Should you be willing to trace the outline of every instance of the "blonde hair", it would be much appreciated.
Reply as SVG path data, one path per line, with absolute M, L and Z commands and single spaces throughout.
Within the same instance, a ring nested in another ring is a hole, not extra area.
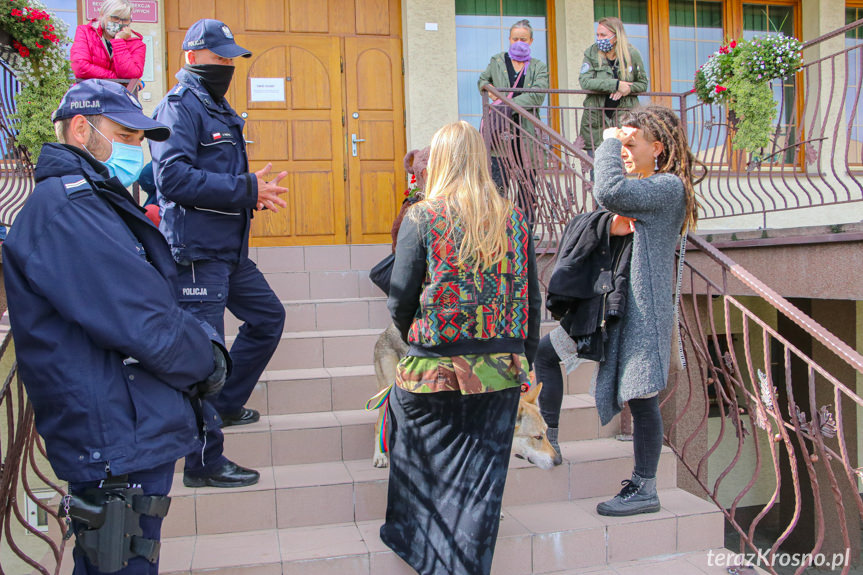
M 447 220 L 446 236 L 452 239 L 455 229 L 459 228 L 461 237 L 458 260 L 459 265 L 474 271 L 485 270 L 504 261 L 508 250 L 507 224 L 511 216 L 511 203 L 498 193 L 489 173 L 487 150 L 480 133 L 466 121 L 459 121 L 445 126 L 436 132 L 432 140 L 428 168 L 428 181 L 425 199 L 414 206 L 408 216 L 416 221 L 426 204 L 442 204 Z
M 102 20 L 108 17 L 113 16 L 123 19 L 131 19 L 132 9 L 133 8 L 130 0 L 105 0 L 105 2 L 101 5 L 99 13 L 99 19 Z
M 624 27 L 623 23 L 618 17 L 606 17 L 599 20 L 598 24 L 608 28 L 616 37 L 615 51 L 619 61 L 619 75 L 621 80 L 629 82 L 632 78 L 632 74 L 630 68 L 632 61 L 630 46 Z

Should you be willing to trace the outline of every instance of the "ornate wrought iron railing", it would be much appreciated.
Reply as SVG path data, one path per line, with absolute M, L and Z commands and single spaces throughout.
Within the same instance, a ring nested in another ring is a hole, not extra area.
M 863 453 L 857 453 L 863 402 L 855 390 L 855 378 L 863 375 L 863 356 L 700 237 L 689 234 L 690 246 L 703 254 L 695 265 L 688 257 L 679 324 L 688 365 L 671 379 L 662 404 L 666 419 L 666 441 L 705 496 L 715 502 L 738 535 L 740 554 L 748 554 L 771 574 L 799 559 L 793 573 L 800 575 L 816 564 L 805 564 L 805 555 L 816 561 L 821 557 L 844 575 L 859 558 L 863 521 L 863 505 L 858 480 L 863 480 Z M 820 344 L 819 361 L 805 347 Z M 769 306 L 753 305 L 755 299 Z M 752 296 L 736 296 L 744 290 Z M 732 292 L 728 285 L 742 286 Z
M 65 493 L 54 478 L 47 463 L 44 446 L 35 429 L 33 411 L 17 372 L 13 342 L 8 326 L 0 326 L 0 386 L 0 482 L 0 574 L 26 573 L 59 574 L 65 545 L 61 536 L 63 525 L 57 514 L 59 500 Z
M 640 96 L 642 103 L 659 103 L 675 109 L 685 124 L 692 151 L 710 168 L 706 180 L 701 186 L 702 220 L 743 216 L 756 216 L 740 227 L 756 227 L 765 223 L 767 213 L 863 201 L 863 105 L 861 101 L 863 74 L 863 41 L 846 39 L 846 33 L 863 26 L 863 19 L 804 44 L 804 66 L 795 76 L 772 82 L 778 113 L 770 146 L 753 155 L 732 149 L 730 135 L 735 128 L 724 107 L 700 103 L 695 93 L 646 92 Z M 591 141 L 591 133 L 580 129 L 586 110 L 581 101 L 593 92 L 582 90 L 547 90 L 513 89 L 514 94 L 546 93 L 545 105 L 533 109 L 541 121 L 492 86 L 483 95 L 483 131 L 493 156 L 500 158 L 507 169 L 511 195 L 527 196 L 541 207 L 536 220 L 543 226 L 559 226 L 553 205 L 562 198 L 570 200 L 561 206 L 568 210 L 574 197 L 582 197 L 589 184 L 585 176 L 591 161 L 577 152 L 594 149 L 600 143 Z M 511 114 L 519 114 L 523 128 L 509 119 Z M 492 105 L 489 96 L 500 100 L 502 105 Z M 504 124 L 509 130 L 489 129 Z M 527 185 L 539 178 L 547 180 Z
M 33 166 L 26 150 L 16 143 L 16 122 L 12 117 L 16 110 L 15 97 L 19 90 L 19 85 L 13 69 L 0 58 L 0 225 L 11 225 L 34 187 Z

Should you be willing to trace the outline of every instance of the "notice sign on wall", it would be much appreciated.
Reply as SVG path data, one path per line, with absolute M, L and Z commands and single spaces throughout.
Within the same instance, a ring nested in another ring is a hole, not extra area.
M 250 84 L 250 102 L 285 102 L 285 77 L 255 78 L 249 78 Z
M 156 0 L 132 0 L 132 21 L 142 23 L 154 23 L 158 22 L 158 4 Z M 87 20 L 98 18 L 100 8 L 105 0 L 85 0 L 85 16 Z

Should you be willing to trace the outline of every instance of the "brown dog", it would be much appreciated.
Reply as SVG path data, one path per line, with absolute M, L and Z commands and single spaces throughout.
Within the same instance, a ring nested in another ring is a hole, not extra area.
M 514 433 L 512 451 L 515 456 L 526 460 L 543 469 L 551 469 L 556 452 L 546 437 L 547 426 L 539 410 L 538 399 L 542 384 L 534 385 L 526 392 L 521 395 Z M 374 365 L 379 391 L 395 382 L 397 364 L 407 352 L 408 348 L 395 326 L 391 324 L 379 337 L 374 347 Z M 380 448 L 379 438 L 383 421 L 383 409 L 380 408 L 375 428 L 374 454 L 372 462 L 375 467 L 388 467 L 388 457 Z

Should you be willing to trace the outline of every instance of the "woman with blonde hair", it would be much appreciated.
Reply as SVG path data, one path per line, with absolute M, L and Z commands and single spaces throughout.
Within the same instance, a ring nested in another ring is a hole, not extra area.
M 381 539 L 419 573 L 424 575 L 457 573 L 486 574 L 490 572 L 521 386 L 526 383 L 538 340 L 541 302 L 532 237 L 524 214 L 499 195 L 489 173 L 486 147 L 478 131 L 464 121 L 446 125 L 435 134 L 431 146 L 426 197 L 410 209 L 400 228 L 388 304 L 394 323 L 410 347 L 407 355 L 400 363 L 388 406 L 390 421 L 390 474 L 386 522 L 381 529 Z
M 584 60 L 579 77 L 579 83 L 582 89 L 601 93 L 586 96 L 580 127 L 580 135 L 584 142 L 585 150 L 592 154 L 602 141 L 603 130 L 609 127 L 618 125 L 617 119 L 621 113 L 639 105 L 637 94 L 648 91 L 649 81 L 640 52 L 628 41 L 622 21 L 615 17 L 607 17 L 599 20 L 597 25 L 596 40 L 584 53 Z
M 127 89 L 134 92 L 142 75 L 145 62 L 146 48 L 141 34 L 132 30 L 130 26 L 132 19 L 132 5 L 130 0 L 106 0 L 100 7 L 99 18 L 78 26 L 70 54 L 72 70 L 77 80 L 92 79 L 129 79 Z

